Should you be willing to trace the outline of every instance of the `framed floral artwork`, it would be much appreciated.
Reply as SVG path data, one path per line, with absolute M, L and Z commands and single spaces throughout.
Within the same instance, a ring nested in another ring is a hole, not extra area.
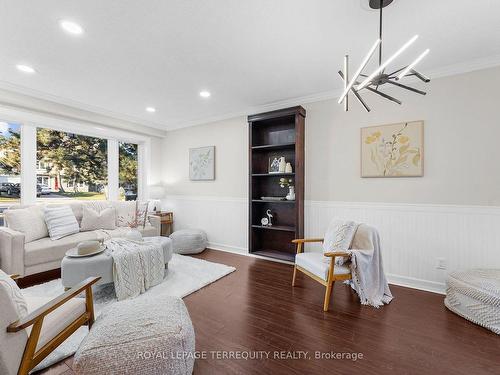
M 423 176 L 423 147 L 424 139 L 423 135 L 424 121 L 414 121 L 387 125 L 384 125 L 361 128 L 361 177 L 416 177 Z

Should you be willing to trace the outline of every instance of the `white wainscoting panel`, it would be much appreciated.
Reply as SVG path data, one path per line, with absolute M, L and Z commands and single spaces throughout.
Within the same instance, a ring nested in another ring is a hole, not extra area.
M 414 204 L 397 204 L 321 201 L 306 201 L 305 210 L 305 237 L 321 237 L 331 219 L 335 217 L 353 220 L 370 224 L 379 229 L 382 245 L 384 267 L 390 283 L 436 292 L 443 293 L 446 276 L 450 271 L 467 268 L 500 268 L 500 207 L 463 206 Z M 172 196 L 162 201 L 163 208 L 174 211 L 174 228 L 200 227 L 208 232 L 210 246 L 216 249 L 247 254 L 247 239 L 248 207 L 246 199 L 235 198 Z M 439 258 L 443 258 L 446 266 L 444 270 L 437 268 Z M 308 251 L 320 251 L 319 247 L 309 246 Z
M 174 230 L 189 228 L 200 228 L 207 232 L 210 247 L 215 249 L 246 254 L 248 250 L 247 234 L 248 226 L 248 207 L 247 200 L 242 198 L 207 197 L 187 196 L 170 196 L 162 201 L 162 209 L 174 212 Z

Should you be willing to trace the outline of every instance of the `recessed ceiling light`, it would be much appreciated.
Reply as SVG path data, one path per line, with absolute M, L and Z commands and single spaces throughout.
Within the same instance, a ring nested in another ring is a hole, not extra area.
M 81 35 L 83 32 L 83 28 L 78 24 L 74 22 L 66 20 L 61 20 L 60 23 L 61 28 L 67 32 L 76 35 Z
M 156 109 L 153 107 L 146 107 L 146 111 L 152 113 L 156 112 Z
M 35 69 L 32 67 L 27 65 L 21 64 L 19 64 L 15 67 L 20 71 L 26 73 L 32 74 L 35 73 Z
M 211 95 L 212 94 L 208 91 L 204 90 L 205 91 L 201 91 L 199 94 L 201 97 L 206 98 L 210 97 Z

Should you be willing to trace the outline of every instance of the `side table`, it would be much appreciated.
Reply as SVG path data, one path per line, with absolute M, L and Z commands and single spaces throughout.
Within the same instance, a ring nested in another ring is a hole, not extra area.
M 153 215 L 160 217 L 161 227 L 161 236 L 169 236 L 172 232 L 173 216 L 173 212 L 170 212 L 161 211 L 153 213 Z

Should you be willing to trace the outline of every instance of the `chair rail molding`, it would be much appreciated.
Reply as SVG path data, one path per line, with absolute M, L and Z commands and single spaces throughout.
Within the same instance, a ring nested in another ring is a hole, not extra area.
M 425 204 L 325 201 L 305 200 L 305 237 L 322 236 L 332 218 L 337 217 L 371 224 L 380 231 L 384 268 L 390 283 L 438 293 L 444 293 L 446 275 L 455 270 L 471 268 L 500 268 L 500 258 L 497 253 L 500 246 L 500 206 L 480 206 Z M 246 229 L 248 217 L 247 199 L 235 197 L 199 196 L 177 195 L 168 197 L 162 201 L 163 207 L 174 211 L 176 219 L 174 230 L 190 227 L 198 227 L 207 230 L 210 248 L 248 255 Z M 445 260 L 446 269 L 437 269 L 439 257 Z M 305 251 L 321 251 L 319 246 L 309 245 Z

